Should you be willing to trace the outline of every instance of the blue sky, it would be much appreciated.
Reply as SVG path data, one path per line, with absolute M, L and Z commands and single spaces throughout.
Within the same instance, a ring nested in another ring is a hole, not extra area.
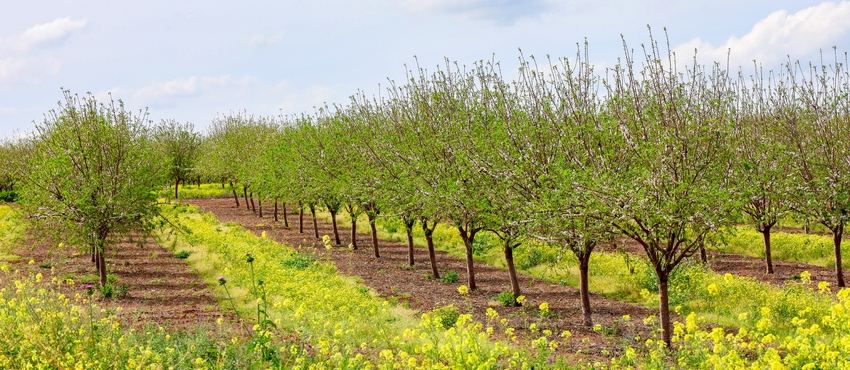
M 518 49 L 537 58 L 574 56 L 577 42 L 589 41 L 591 61 L 601 66 L 612 66 L 623 53 L 621 33 L 634 49 L 648 41 L 647 24 L 657 36 L 667 26 L 671 47 L 689 57 L 697 47 L 701 64 L 724 58 L 731 47 L 733 64 L 750 66 L 754 58 L 771 68 L 788 59 L 819 60 L 819 49 L 850 51 L 850 2 L 834 2 L 773 0 L 701 1 L 650 0 L 646 1 L 585 0 L 563 1 L 533 0 L 270 1 L 233 2 L 229 1 L 0 1 L 0 138 L 15 136 L 31 129 L 62 97 L 60 86 L 80 94 L 90 92 L 103 99 L 110 93 L 131 109 L 148 108 L 152 120 L 173 119 L 204 129 L 216 114 L 242 110 L 259 115 L 311 113 L 316 105 L 345 102 L 359 89 L 375 95 L 388 79 L 403 81 L 406 65 L 418 64 L 432 70 L 446 58 L 463 65 L 495 57 L 508 77 L 517 66 Z

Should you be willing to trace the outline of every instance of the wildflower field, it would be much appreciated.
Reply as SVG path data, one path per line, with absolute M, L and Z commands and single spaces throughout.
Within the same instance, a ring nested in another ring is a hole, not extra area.
M 846 287 L 842 245 L 850 210 L 850 69 L 837 55 L 828 65 L 787 61 L 776 70 L 746 70 L 714 63 L 682 66 L 676 52 L 652 36 L 637 54 L 624 42 L 624 57 L 603 71 L 589 59 L 588 44 L 578 44 L 575 57 L 541 60 L 519 54 L 517 71 L 504 71 L 496 59 L 464 65 L 447 61 L 433 70 L 406 67 L 406 77 L 373 97 L 359 91 L 346 104 L 318 106 L 313 114 L 260 116 L 243 111 L 215 116 L 203 132 L 173 119 L 152 123 L 147 111 L 63 90 L 64 99 L 28 134 L 0 142 L 0 356 L 1 368 L 272 368 L 331 369 L 762 368 L 817 369 L 850 368 L 850 291 Z

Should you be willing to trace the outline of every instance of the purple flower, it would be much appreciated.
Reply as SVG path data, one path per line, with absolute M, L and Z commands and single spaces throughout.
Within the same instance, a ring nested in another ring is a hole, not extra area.
M 225 280 L 224 276 L 221 276 L 217 279 L 219 283 L 219 285 L 222 285 L 226 284 L 226 278 Z

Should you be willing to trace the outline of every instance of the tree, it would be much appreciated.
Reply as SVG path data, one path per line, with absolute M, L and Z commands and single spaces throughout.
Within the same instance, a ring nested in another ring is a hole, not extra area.
M 121 102 L 98 103 L 92 95 L 80 97 L 64 90 L 65 102 L 47 114 L 44 121 L 36 124 L 36 136 L 18 145 L 31 145 L 20 162 L 22 205 L 42 230 L 63 238 L 71 243 L 89 248 L 99 273 L 101 287 L 107 284 L 106 252 L 115 238 L 125 236 L 133 232 L 150 232 L 157 212 L 155 189 L 162 183 L 164 166 L 152 145 L 146 110 L 135 113 L 126 110 Z
M 17 176 L 15 173 L 15 159 L 18 155 L 11 141 L 2 141 L 0 144 L 0 192 L 12 191 L 14 189 Z
M 789 154 L 801 181 L 794 198 L 794 209 L 816 220 L 833 232 L 836 276 L 839 287 L 845 287 L 842 262 L 841 243 L 844 227 L 850 215 L 850 173 L 850 126 L 850 78 L 846 62 L 842 65 L 836 61 L 832 70 L 825 66 L 810 68 L 808 79 L 795 72 L 802 69 L 799 64 L 788 64 L 783 84 L 777 84 L 776 93 L 783 103 L 780 115 L 780 122 Z
M 670 275 L 683 259 L 698 251 L 707 235 L 728 221 L 728 216 L 735 208 L 735 202 L 723 180 L 728 174 L 728 157 L 730 122 L 728 77 L 716 65 L 708 76 L 696 62 L 686 75 L 677 73 L 675 57 L 670 53 L 663 57 L 654 39 L 648 50 L 644 49 L 645 56 L 643 69 L 635 72 L 631 56 L 626 52 L 626 65 L 615 68 L 608 94 L 608 104 L 612 119 L 607 122 L 620 131 L 620 138 L 604 143 L 619 161 L 606 178 L 612 180 L 606 182 L 599 192 L 613 209 L 615 227 L 622 233 L 638 242 L 645 251 L 658 279 L 660 318 L 663 340 L 670 346 L 672 332 L 669 309 L 668 282 Z
M 759 232 L 763 234 L 766 273 L 774 274 L 770 239 L 772 227 L 778 222 L 782 215 L 790 210 L 794 187 L 797 181 L 791 160 L 786 156 L 787 148 L 781 138 L 779 116 L 783 103 L 773 88 L 766 82 L 759 70 L 748 84 L 739 74 L 739 95 L 733 146 L 735 154 L 730 162 L 732 171 L 729 180 L 742 205 L 742 210 Z
M 598 245 L 613 238 L 611 208 L 602 195 L 608 174 L 615 171 L 619 161 L 615 151 L 609 150 L 608 143 L 617 137 L 602 110 L 598 93 L 599 79 L 588 60 L 587 43 L 583 52 L 579 48 L 574 60 L 562 59 L 555 63 L 550 62 L 550 70 L 541 72 L 535 63 L 523 62 L 518 83 L 529 100 L 527 126 L 523 131 L 514 128 L 516 138 L 512 140 L 521 149 L 515 163 L 527 162 L 519 173 L 524 194 L 530 194 L 528 202 L 533 221 L 532 230 L 536 238 L 561 247 L 575 255 L 579 263 L 579 286 L 584 326 L 593 326 L 589 288 L 589 266 L 592 253 Z
M 163 120 L 155 129 L 155 136 L 157 144 L 160 146 L 161 153 L 168 159 L 168 175 L 175 187 L 174 192 L 174 199 L 178 198 L 178 189 L 181 182 L 185 184 L 185 180 L 194 173 L 198 150 L 201 143 L 200 137 L 194 130 L 194 126 L 190 123 L 181 124 L 174 120 Z

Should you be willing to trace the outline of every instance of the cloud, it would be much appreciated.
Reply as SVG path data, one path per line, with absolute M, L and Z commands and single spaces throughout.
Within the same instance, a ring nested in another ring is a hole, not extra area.
M 793 59 L 808 57 L 821 49 L 825 50 L 834 46 L 836 42 L 845 38 L 850 30 L 850 2 L 844 1 L 839 4 L 827 2 L 790 14 L 785 10 L 775 11 L 755 24 L 749 33 L 741 37 L 732 36 L 723 44 L 716 47 L 698 38 L 689 41 L 674 48 L 680 62 L 684 59 L 690 61 L 696 48 L 699 63 L 705 64 L 717 61 L 725 64 L 728 52 L 732 70 L 738 66 L 749 67 L 754 59 L 760 64 L 770 67 L 782 62 L 789 56 Z
M 285 35 L 283 31 L 281 31 L 271 36 L 267 36 L 262 34 L 257 34 L 251 37 L 248 42 L 250 46 L 269 46 L 273 44 L 282 39 Z
M 87 23 L 87 19 L 77 21 L 73 21 L 70 17 L 65 17 L 53 21 L 49 23 L 41 24 L 28 28 L 24 33 L 17 38 L 20 47 L 24 49 L 28 49 L 55 42 L 60 41 L 66 38 L 74 31 L 84 27 Z
M 523 18 L 532 18 L 540 15 L 550 9 L 550 4 L 545 0 L 407 0 L 401 4 L 410 11 L 415 13 L 428 12 L 440 12 L 456 14 L 466 18 L 489 20 L 501 25 L 510 25 Z
M 248 94 L 261 85 L 256 79 L 250 76 L 235 78 L 230 75 L 223 75 L 219 76 L 193 76 L 165 81 L 155 81 L 143 87 L 136 89 L 116 88 L 95 94 L 98 100 L 108 100 L 110 92 L 113 99 L 120 99 L 127 103 L 140 106 L 167 108 L 176 106 L 187 100 L 196 99 L 216 99 L 221 100 L 225 96 L 239 96 Z
M 334 85 L 323 85 L 293 86 L 291 81 L 265 82 L 251 76 L 234 77 L 229 75 L 220 76 L 192 76 L 163 81 L 155 81 L 140 87 L 118 87 L 94 94 L 95 98 L 101 102 L 122 100 L 128 109 L 148 108 L 153 120 L 164 118 L 193 121 L 199 129 L 205 127 L 214 114 L 243 111 L 265 116 L 289 115 L 314 112 L 314 107 L 320 107 L 329 102 L 344 100 L 349 89 Z
M 75 21 L 69 17 L 57 19 L 51 22 L 33 26 L 25 30 L 22 34 L 7 38 L 0 38 L 0 86 L 19 81 L 23 81 L 27 83 L 37 83 L 44 75 L 54 75 L 58 73 L 62 64 L 60 60 L 44 49 L 49 46 L 55 45 L 65 40 L 75 31 L 83 27 L 88 23 L 86 19 Z

